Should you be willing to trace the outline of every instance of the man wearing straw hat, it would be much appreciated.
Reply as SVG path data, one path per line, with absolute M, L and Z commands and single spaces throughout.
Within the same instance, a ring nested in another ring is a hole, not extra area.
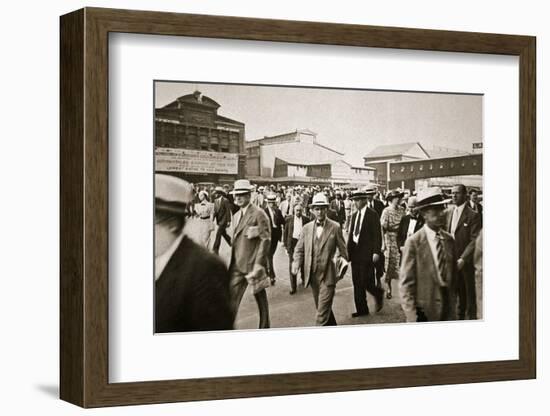
M 399 290 L 401 297 L 401 301 L 407 322 L 436 321 L 452 320 L 456 319 L 456 309 L 457 301 L 456 288 L 457 282 L 456 245 L 452 236 L 444 230 L 446 223 L 445 207 L 448 201 L 439 187 L 431 187 L 419 192 L 417 199 L 417 208 L 424 220 L 424 226 L 407 240 L 404 247 L 399 282 Z
M 264 211 L 255 205 L 251 203 L 251 193 L 253 188 L 248 180 L 242 179 L 235 182 L 233 192 L 235 204 L 239 207 L 233 218 L 234 229 L 230 268 L 230 287 L 231 303 L 234 315 L 236 317 L 244 292 L 250 283 L 259 311 L 259 328 L 270 328 L 268 300 L 265 288 L 269 286 L 270 281 L 266 273 L 271 239 L 269 221 Z
M 186 236 L 184 230 L 185 223 L 188 213 L 187 206 L 192 202 L 193 196 L 192 186 L 182 179 L 167 175 L 155 174 L 155 332 L 159 333 L 193 331 L 231 329 L 234 324 L 229 301 L 228 272 L 222 261 Z
M 356 310 L 351 317 L 356 317 L 370 314 L 369 313 L 366 294 L 367 291 L 373 295 L 376 301 L 376 312 L 380 311 L 383 305 L 383 290 L 376 285 L 375 274 L 375 265 L 380 262 L 381 254 L 382 238 L 380 221 L 376 212 L 367 206 L 369 194 L 373 191 L 367 189 L 362 189 L 353 192 L 351 197 L 357 209 L 352 218 L 351 223 L 347 246 L 349 258 L 352 264 L 352 277 L 354 292 L 354 298 Z
M 316 318 L 316 325 L 322 326 L 337 325 L 332 309 L 336 283 L 343 277 L 347 268 L 348 255 L 341 228 L 338 223 L 327 218 L 329 203 L 327 197 L 322 193 L 317 193 L 313 198 L 310 209 L 316 220 L 305 225 L 295 248 L 293 258 L 292 272 L 295 276 L 302 265 L 305 282 L 305 287 L 311 286 L 315 304 L 317 309 Z M 334 261 L 337 249 L 339 253 L 338 261 Z

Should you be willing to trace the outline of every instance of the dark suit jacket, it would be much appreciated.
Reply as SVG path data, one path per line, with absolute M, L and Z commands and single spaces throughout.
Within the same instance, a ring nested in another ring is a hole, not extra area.
M 377 199 L 373 199 L 374 209 L 378 215 L 379 219 L 380 218 L 383 211 L 386 207 L 384 203 L 381 201 Z
M 230 268 L 231 271 L 236 271 L 245 275 L 251 272 L 256 265 L 266 268 L 270 246 L 271 234 L 269 219 L 263 210 L 252 204 L 249 204 L 244 218 L 239 220 L 238 224 L 234 224 L 234 230 Z M 237 212 L 234 219 L 236 222 L 241 212 Z
M 473 211 L 466 203 L 456 228 L 454 238 L 456 242 L 456 247 L 458 255 L 458 258 L 462 258 L 465 262 L 465 267 L 473 273 L 473 254 L 475 246 L 475 242 L 481 226 L 479 214 Z M 447 215 L 447 231 L 451 233 L 452 215 L 455 206 L 448 208 Z
M 411 218 L 411 214 L 403 216 L 399 225 L 397 236 L 397 242 L 399 248 L 404 247 L 407 238 L 407 234 Z M 417 221 L 414 230 L 415 234 L 423 226 L 424 222 L 423 218 L 420 214 L 416 219 Z
M 182 241 L 166 265 L 162 273 L 155 283 L 155 333 L 232 329 L 233 321 L 229 300 L 229 277 L 226 267 L 220 259 L 188 238 L 183 236 Z
M 292 237 L 294 230 L 294 215 L 290 215 L 285 218 L 284 234 L 283 241 L 284 245 L 288 248 L 291 247 Z M 302 215 L 302 225 L 304 226 L 309 222 L 311 221 L 309 217 Z
M 284 224 L 284 218 L 279 208 L 273 208 L 274 218 L 274 225 L 269 212 L 269 208 L 265 207 L 264 210 L 268 218 L 271 229 L 271 238 L 272 242 L 275 241 L 280 241 L 282 236 L 282 228 Z
M 335 221 L 339 223 L 338 219 L 338 215 L 337 212 L 329 207 L 329 208 L 327 211 L 327 217 L 333 221 Z
M 332 209 L 335 213 L 336 211 L 336 219 L 334 219 L 342 225 L 345 221 L 346 215 L 345 211 L 344 202 L 342 199 L 338 200 L 339 199 L 333 199 L 330 203 L 330 209 Z M 339 200 L 340 207 L 338 207 L 338 202 Z
M 405 313 L 407 322 L 415 322 L 417 318 L 417 308 L 421 308 L 429 321 L 441 320 L 443 311 L 447 321 L 456 319 L 456 287 L 457 277 L 456 258 L 457 260 L 455 242 L 452 236 L 444 231 L 441 231 L 446 260 L 446 281 L 448 285 L 448 302 L 444 305 L 446 309 L 442 310 L 443 301 L 441 297 L 440 284 L 438 277 L 437 266 L 434 260 L 425 229 L 423 228 L 408 238 L 405 244 L 400 272 L 399 285 L 402 307 Z
M 349 234 L 348 236 L 347 247 L 349 257 L 352 263 L 372 263 L 372 255 L 375 254 L 381 255 L 382 238 L 380 221 L 375 211 L 366 207 L 365 216 L 361 225 L 358 243 L 356 244 L 353 240 L 353 234 L 358 216 L 360 211 L 356 211 L 352 216 Z
M 479 214 L 480 218 L 480 227 L 482 227 L 483 217 L 483 207 L 481 204 L 476 202 L 475 205 L 475 210 L 471 205 L 471 201 L 468 201 L 467 203 L 470 207 L 470 208 Z
M 214 217 L 219 227 L 226 227 L 231 221 L 231 217 L 232 213 L 231 209 L 231 205 L 229 201 L 226 197 L 222 196 L 214 200 Z

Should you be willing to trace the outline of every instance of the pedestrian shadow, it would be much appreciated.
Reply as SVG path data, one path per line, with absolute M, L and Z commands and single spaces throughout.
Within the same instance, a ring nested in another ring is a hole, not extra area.
M 40 392 L 52 398 L 58 399 L 59 397 L 59 386 L 57 385 L 36 385 L 35 388 Z

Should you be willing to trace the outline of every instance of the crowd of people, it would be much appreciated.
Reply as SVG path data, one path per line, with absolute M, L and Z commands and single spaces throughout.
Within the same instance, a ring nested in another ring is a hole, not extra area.
M 289 296 L 296 293 L 299 278 L 304 288 L 311 288 L 317 316 L 311 318 L 316 325 L 337 325 L 332 308 L 336 285 L 351 267 L 355 309 L 352 318 L 368 315 L 367 292 L 375 298 L 375 313 L 383 308 L 384 300 L 393 298 L 392 287 L 399 288 L 397 295 L 407 321 L 428 321 L 466 319 L 478 319 L 481 315 L 481 242 L 482 212 L 478 191 L 458 184 L 448 196 L 438 187 L 427 188 L 416 194 L 407 194 L 399 189 L 382 192 L 373 186 L 356 189 L 314 186 L 253 185 L 246 179 L 237 180 L 233 185 L 196 187 L 179 178 L 157 173 L 155 203 L 155 309 L 156 332 L 176 332 L 232 328 L 245 291 L 250 285 L 258 308 L 259 328 L 270 328 L 270 310 L 266 290 L 278 282 L 273 259 L 281 244 L 288 255 Z M 184 224 L 193 216 L 198 230 L 194 241 L 186 236 Z M 231 249 L 228 267 L 218 255 L 223 240 Z

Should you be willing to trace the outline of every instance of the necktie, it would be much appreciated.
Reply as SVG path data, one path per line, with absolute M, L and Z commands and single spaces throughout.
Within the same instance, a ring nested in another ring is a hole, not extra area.
M 441 234 L 438 231 L 436 234 L 437 262 L 438 262 L 438 269 L 441 279 L 444 284 L 446 284 L 446 261 L 445 263 L 446 258 L 443 247 L 442 238 Z
M 354 229 L 354 236 L 357 237 L 358 237 L 360 233 L 361 211 L 358 211 L 357 215 L 356 216 L 356 221 Z

